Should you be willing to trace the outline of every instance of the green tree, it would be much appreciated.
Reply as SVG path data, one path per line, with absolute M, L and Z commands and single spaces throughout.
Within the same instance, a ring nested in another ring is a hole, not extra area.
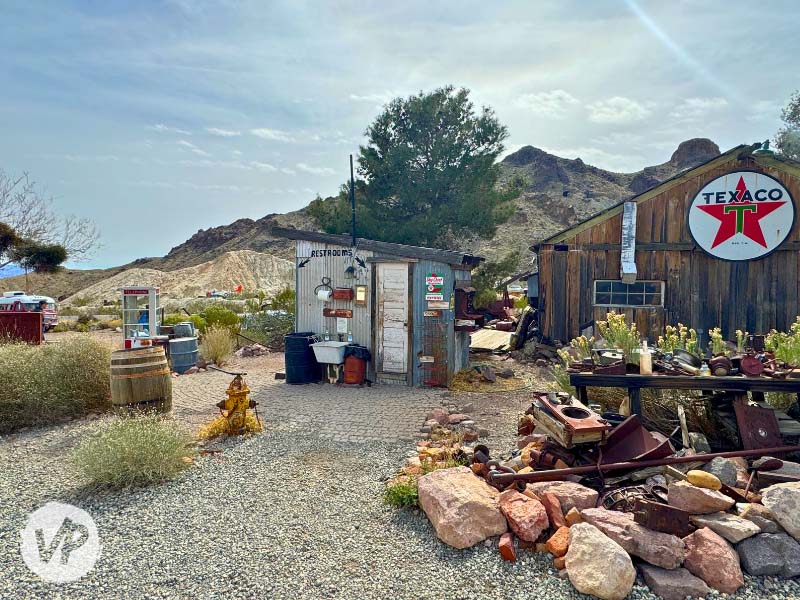
M 780 154 L 795 160 L 800 160 L 800 91 L 795 91 L 790 98 L 787 104 L 783 109 L 781 113 L 781 118 L 784 124 L 776 135 L 775 144 Z
M 53 272 L 59 269 L 61 264 L 67 259 L 67 251 L 63 246 L 56 244 L 38 243 L 22 237 L 8 224 L 0 222 L 0 267 L 15 263 L 28 270 L 39 272 Z
M 448 86 L 433 91 L 391 101 L 366 131 L 368 142 L 359 152 L 359 174 L 365 179 L 356 183 L 357 236 L 409 244 L 447 247 L 472 236 L 491 237 L 498 226 L 513 214 L 512 200 L 519 195 L 523 184 L 516 180 L 502 189 L 498 185 L 500 168 L 496 161 L 508 135 L 506 127 L 501 125 L 490 108 L 484 107 L 477 113 L 469 97 L 469 91 Z M 349 185 L 345 184 L 337 197 L 312 202 L 309 211 L 322 229 L 331 233 L 348 233 L 350 229 Z
M 476 307 L 485 307 L 490 303 L 497 299 L 498 288 L 501 282 L 515 273 L 520 257 L 519 252 L 512 252 L 501 259 L 497 261 L 488 261 L 483 263 L 472 273 L 472 285 L 475 289 L 476 293 L 473 305 Z

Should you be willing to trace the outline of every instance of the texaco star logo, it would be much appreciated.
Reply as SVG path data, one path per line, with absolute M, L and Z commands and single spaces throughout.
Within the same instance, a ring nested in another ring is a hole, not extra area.
M 746 171 L 730 173 L 713 180 L 701 189 L 690 205 L 688 222 L 690 231 L 697 244 L 710 255 L 727 260 L 749 260 L 761 257 L 775 250 L 789 235 L 794 221 L 794 204 L 791 195 L 781 183 L 768 175 Z

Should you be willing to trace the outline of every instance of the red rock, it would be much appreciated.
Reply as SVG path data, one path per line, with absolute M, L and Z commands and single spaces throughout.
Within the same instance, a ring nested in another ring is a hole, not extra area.
M 704 581 L 711 587 L 727 594 L 732 594 L 742 586 L 744 582 L 738 554 L 729 543 L 720 536 L 707 528 L 701 528 L 683 539 L 686 546 L 685 568 Z
M 463 421 L 469 420 L 470 416 L 462 413 L 456 413 L 448 416 L 448 424 L 454 425 L 462 422 Z
M 583 518 L 582 518 L 578 509 L 573 507 L 565 514 L 565 519 L 567 526 L 571 526 L 583 522 Z
M 727 510 L 734 505 L 734 500 L 717 491 L 696 486 L 684 481 L 679 481 L 668 485 L 668 500 L 670 505 L 693 514 L 704 514 Z
M 501 555 L 504 560 L 512 562 L 516 562 L 516 551 L 514 547 L 514 537 L 512 533 L 508 532 L 501 535 L 498 546 Z
M 520 450 L 532 443 L 536 444 L 536 446 L 541 447 L 547 439 L 547 436 L 543 434 L 532 434 L 524 436 L 517 441 L 517 446 Z
M 593 508 L 597 505 L 598 495 L 596 491 L 576 483 L 565 481 L 557 481 L 555 482 L 536 482 L 528 484 L 529 489 L 537 494 L 541 494 L 545 492 L 552 492 L 559 500 L 561 505 L 562 511 L 568 511 L 574 507 L 581 509 Z
M 666 600 L 683 600 L 688 596 L 695 598 L 704 598 L 710 591 L 705 582 L 691 574 L 687 569 L 683 568 L 668 570 L 650 565 L 642 564 L 639 567 L 646 583 L 653 593 Z
M 505 516 L 513 532 L 521 539 L 532 542 L 536 541 L 543 531 L 549 527 L 549 523 L 545 509 L 541 502 L 520 493 L 515 490 L 506 490 L 500 494 L 498 500 L 500 509 Z
M 444 425 L 448 423 L 449 414 L 447 410 L 443 408 L 434 408 L 428 415 L 426 420 L 436 420 L 440 425 Z
M 564 569 L 566 565 L 566 558 L 562 556 L 563 557 L 555 557 L 553 562 L 553 566 L 558 570 L 560 571 Z
M 567 525 L 558 497 L 549 492 L 545 492 L 540 497 L 541 501 L 544 506 L 552 529 L 557 529 L 568 526 Z
M 547 550 L 556 557 L 564 557 L 568 551 L 570 530 L 568 527 L 561 527 L 549 538 L 546 544 Z

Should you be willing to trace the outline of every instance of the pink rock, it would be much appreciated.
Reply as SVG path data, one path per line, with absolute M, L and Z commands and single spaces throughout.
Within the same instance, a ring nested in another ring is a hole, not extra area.
M 704 514 L 725 511 L 734 505 L 734 500 L 718 491 L 694 486 L 690 482 L 680 481 L 668 485 L 668 501 L 670 505 L 693 514 Z
M 433 525 L 439 539 L 456 548 L 461 549 L 472 546 L 490 537 L 500 535 L 507 531 L 508 525 L 498 505 L 498 492 L 472 473 L 467 467 L 459 467 L 437 470 L 418 478 L 419 503 Z
M 570 528 L 569 548 L 565 560 L 566 571 L 572 585 L 580 592 L 598 597 L 604 600 L 624 600 L 632 590 L 636 577 L 636 571 L 629 556 L 620 545 L 609 538 L 589 523 L 579 523 Z
M 564 481 L 559 481 L 555 482 L 536 482 L 528 484 L 528 488 L 535 492 L 538 496 L 548 491 L 558 497 L 563 513 L 568 512 L 571 508 L 586 509 L 595 507 L 598 499 L 598 494 L 596 491 L 576 483 Z
M 711 587 L 727 594 L 732 594 L 742 586 L 744 582 L 738 554 L 729 543 L 720 536 L 707 528 L 701 528 L 683 539 L 686 546 L 686 554 L 684 565 L 691 573 L 704 581 Z
M 632 514 L 607 510 L 603 508 L 593 508 L 581 511 L 581 517 L 587 522 L 595 526 L 607 536 L 619 544 L 628 553 L 637 556 L 650 563 L 666 569 L 675 569 L 681 566 L 684 560 L 685 552 L 684 542 L 676 536 L 651 530 L 635 522 Z
M 440 407 L 432 410 L 428 415 L 426 420 L 434 420 L 441 425 L 446 425 L 448 422 L 449 412 L 445 409 Z
M 457 424 L 463 421 L 469 420 L 470 416 L 462 413 L 456 413 L 448 416 L 448 423 L 452 425 Z
M 545 492 L 540 497 L 540 499 L 545 508 L 551 527 L 556 530 L 567 525 L 561 506 L 560 502 L 557 496 L 551 492 Z
M 499 503 L 500 509 L 505 516 L 512 530 L 520 539 L 530 542 L 536 541 L 544 530 L 550 526 L 545 508 L 541 502 L 522 494 L 515 490 L 507 490 L 499 494 Z

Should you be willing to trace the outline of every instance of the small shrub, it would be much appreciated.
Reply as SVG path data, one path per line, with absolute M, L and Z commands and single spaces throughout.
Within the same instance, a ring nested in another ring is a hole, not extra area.
M 71 304 L 75 307 L 84 307 L 89 305 L 93 303 L 93 299 L 89 297 L 83 297 L 79 298 L 75 298 L 71 300 Z
M 414 477 L 400 475 L 384 491 L 384 502 L 392 506 L 403 508 L 417 506 L 419 501 L 417 481 Z
M 80 417 L 90 412 L 101 412 L 110 409 L 110 350 L 107 345 L 92 339 L 75 338 L 61 341 L 57 344 L 37 346 L 18 344 L 0 345 L 0 434 L 10 432 L 23 427 L 47 425 L 68 418 Z
M 90 484 L 95 487 L 121 488 L 150 485 L 171 479 L 189 465 L 194 451 L 192 447 L 193 439 L 189 431 L 172 420 L 155 415 L 118 418 L 100 425 L 82 441 L 73 453 L 73 463 Z
M 200 349 L 201 354 L 206 360 L 214 362 L 218 366 L 224 365 L 229 359 L 233 352 L 234 341 L 229 329 L 223 326 L 216 325 L 208 328 L 201 338 Z
M 218 305 L 213 305 L 206 308 L 202 315 L 206 322 L 207 326 L 201 330 L 203 332 L 216 326 L 226 327 L 232 333 L 238 332 L 240 323 L 240 319 L 238 315 L 229 309 Z
M 107 322 L 108 327 L 112 329 L 121 328 L 123 323 L 121 319 L 112 319 Z
M 207 324 L 204 318 L 200 314 L 188 315 L 179 313 L 167 314 L 161 324 L 171 326 L 179 323 L 186 322 L 192 322 L 196 330 L 201 331 L 205 331 Z
M 261 344 L 274 350 L 282 350 L 284 346 L 284 336 L 294 330 L 294 317 L 290 314 L 278 314 L 260 313 L 258 314 L 249 316 L 245 321 L 242 333 L 248 337 L 253 339 Z
M 273 310 L 282 310 L 292 315 L 293 315 L 295 311 L 296 293 L 294 289 L 290 288 L 285 288 L 279 292 L 271 299 L 270 303 Z

